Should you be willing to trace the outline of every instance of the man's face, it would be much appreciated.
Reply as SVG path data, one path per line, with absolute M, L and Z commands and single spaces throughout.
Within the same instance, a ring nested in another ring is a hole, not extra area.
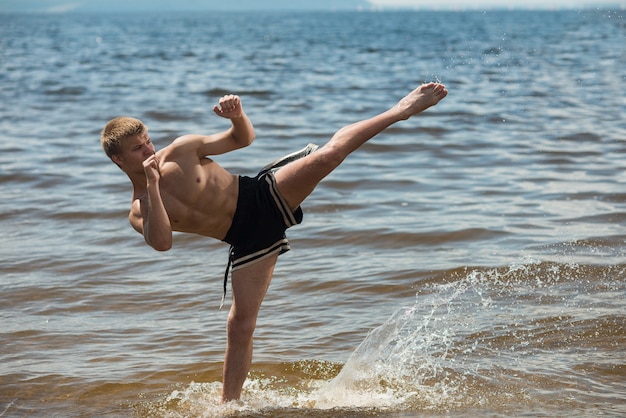
M 143 163 L 147 158 L 155 153 L 155 148 L 147 131 L 127 138 L 121 143 L 121 153 L 115 156 L 114 160 L 124 171 L 133 172 L 143 171 Z

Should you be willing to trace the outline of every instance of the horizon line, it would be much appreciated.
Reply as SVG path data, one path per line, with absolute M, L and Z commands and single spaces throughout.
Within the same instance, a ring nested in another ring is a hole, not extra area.
M 440 6 L 436 7 L 428 6 L 379 6 L 346 8 L 316 8 L 312 7 L 276 8 L 269 7 L 263 8 L 161 8 L 156 9 L 145 7 L 139 7 L 113 10 L 96 8 L 64 7 L 51 7 L 44 9 L 18 10 L 4 10 L 0 7 L 0 14 L 69 14 L 92 13 L 110 13 L 163 12 L 365 12 L 363 13 L 414 11 L 445 12 L 506 11 L 555 11 L 618 10 L 622 11 L 626 10 L 626 3 L 619 4 L 607 3 L 601 5 L 561 6 L 556 5 L 548 6 L 526 6 L 522 5 L 490 6 L 466 6 L 462 7 L 454 6 Z

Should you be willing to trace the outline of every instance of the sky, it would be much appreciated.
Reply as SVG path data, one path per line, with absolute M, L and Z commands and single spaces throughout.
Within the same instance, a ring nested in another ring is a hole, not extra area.
M 380 10 L 400 8 L 419 9 L 460 10 L 518 9 L 563 9 L 608 8 L 626 9 L 626 0 L 474 0 L 470 1 L 454 0 L 290 0 L 130 0 L 0 0 L 0 13 L 15 12 L 32 12 L 53 13 L 101 11 L 211 10 Z

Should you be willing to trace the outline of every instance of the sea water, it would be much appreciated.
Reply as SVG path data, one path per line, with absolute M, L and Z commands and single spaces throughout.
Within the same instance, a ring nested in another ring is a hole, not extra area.
M 86 15 L 0 15 L 0 219 L 2 223 L 0 315 L 0 416 L 457 416 L 478 415 L 505 416 L 622 415 L 626 413 L 625 195 L 626 107 L 626 25 L 623 10 L 566 11 L 259 13 L 173 13 Z M 158 149 L 184 133 L 212 133 L 230 126 L 210 111 L 222 94 L 238 93 L 258 135 L 252 146 L 214 159 L 233 172 L 252 175 L 267 163 L 310 142 L 322 145 L 339 127 L 384 111 L 419 83 L 441 80 L 451 92 L 444 101 L 415 119 L 395 125 L 349 157 L 304 203 L 305 221 L 287 232 L 293 249 L 281 257 L 259 317 L 252 368 L 240 402 L 219 406 L 227 310 L 218 311 L 227 246 L 198 236 L 176 234 L 173 250 L 157 254 L 127 224 L 131 183 L 106 157 L 99 146 L 99 132 L 110 118 L 125 113 L 144 120 Z

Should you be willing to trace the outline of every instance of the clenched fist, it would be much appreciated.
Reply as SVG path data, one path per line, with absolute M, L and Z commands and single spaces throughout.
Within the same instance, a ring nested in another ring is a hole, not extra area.
M 160 171 L 159 166 L 160 162 L 156 154 L 154 154 L 144 160 L 143 165 L 144 171 L 146 175 L 148 183 L 153 182 L 158 182 L 160 178 Z
M 219 105 L 214 106 L 213 110 L 218 116 L 230 119 L 236 118 L 242 115 L 243 111 L 241 101 L 239 96 L 235 95 L 224 95 L 219 101 Z

